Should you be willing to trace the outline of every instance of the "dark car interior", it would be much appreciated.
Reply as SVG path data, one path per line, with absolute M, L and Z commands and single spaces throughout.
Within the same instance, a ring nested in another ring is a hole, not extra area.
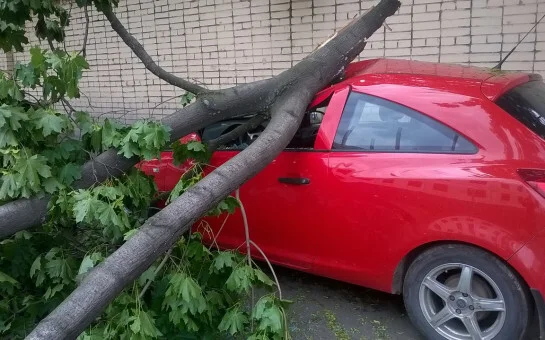
M 304 116 L 300 126 L 295 135 L 287 147 L 287 149 L 312 149 L 328 103 L 326 101 L 319 106 L 307 111 Z M 209 141 L 219 137 L 231 131 L 241 125 L 246 123 L 252 116 L 241 118 L 222 121 L 212 124 L 203 129 L 200 134 L 203 142 Z M 261 125 L 245 134 L 237 139 L 218 149 L 220 150 L 242 150 L 252 143 L 261 133 L 266 127 L 269 121 L 265 121 Z

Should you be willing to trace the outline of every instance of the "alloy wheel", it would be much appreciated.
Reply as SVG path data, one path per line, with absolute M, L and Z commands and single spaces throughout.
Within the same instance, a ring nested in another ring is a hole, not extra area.
M 450 340 L 487 340 L 492 339 L 501 331 L 505 321 L 506 308 L 504 298 L 497 284 L 487 275 L 477 268 L 461 263 L 448 263 L 434 268 L 426 275 L 420 286 L 419 295 L 420 307 L 428 323 L 441 335 Z

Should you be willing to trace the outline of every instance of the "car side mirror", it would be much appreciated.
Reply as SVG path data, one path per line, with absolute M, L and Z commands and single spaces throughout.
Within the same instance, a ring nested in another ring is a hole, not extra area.
M 314 111 L 310 113 L 310 124 L 312 125 L 321 123 L 323 119 L 323 113 L 316 111 Z

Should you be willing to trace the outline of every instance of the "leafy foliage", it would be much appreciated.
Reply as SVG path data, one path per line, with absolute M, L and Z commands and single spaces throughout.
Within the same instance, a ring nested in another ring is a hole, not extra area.
M 30 50 L 30 63 L 17 65 L 13 75 L 0 72 L 0 202 L 38 195 L 51 194 L 48 218 L 43 228 L 34 233 L 24 231 L 0 242 L 0 338 L 22 338 L 66 297 L 88 273 L 134 234 L 149 216 L 157 190 L 154 181 L 136 168 L 115 179 L 80 190 L 76 185 L 82 174 L 82 165 L 99 153 L 114 147 L 122 156 L 149 159 L 157 158 L 170 141 L 169 130 L 164 126 L 154 121 L 138 121 L 128 127 L 107 118 L 101 121 L 94 119 L 87 113 L 70 109 L 66 115 L 58 110 L 58 104 L 79 96 L 78 82 L 88 65 L 83 56 L 57 51 L 48 51 L 36 47 Z M 284 302 L 269 293 L 254 306 L 247 302 L 250 291 L 256 287 L 273 288 L 275 283 L 262 271 L 237 252 L 215 250 L 204 245 L 198 232 L 183 238 L 158 262 L 153 265 L 112 303 L 101 317 L 79 338 L 86 339 L 223 338 L 227 336 L 261 339 L 285 339 Z M 185 143 L 177 142 L 172 146 L 176 164 L 190 164 L 190 168 L 170 194 L 167 203 L 174 200 L 202 179 L 210 154 L 205 145 L 196 140 Z M 207 214 L 217 216 L 234 212 L 241 202 L 229 196 Z M 5 9 L 7 3 L 0 1 L 0 8 Z M 29 3 L 33 0 L 15 0 Z
M 62 6 L 60 0 L 0 0 L 0 47 L 6 52 L 13 50 L 22 51 L 24 45 L 28 43 L 27 33 L 25 30 L 25 23 L 33 18 L 37 18 L 34 30 L 35 35 L 41 39 L 52 41 L 63 42 L 65 35 L 65 30 L 69 23 L 69 12 Z M 81 7 L 89 6 L 94 4 L 99 11 L 103 11 L 118 6 L 118 0 L 75 0 L 76 4 Z
M 109 119 L 99 121 L 67 104 L 69 99 L 80 98 L 79 82 L 89 66 L 82 53 L 69 53 L 60 49 L 46 50 L 39 47 L 31 47 L 29 63 L 18 63 L 13 71 L 0 73 L 0 204 L 24 197 L 51 195 L 48 218 L 42 229 L 35 232 L 22 231 L 0 242 L 0 338 L 22 339 L 37 323 L 62 302 L 85 276 L 134 234 L 155 209 L 153 202 L 158 193 L 154 181 L 136 168 L 116 179 L 112 179 L 81 190 L 76 184 L 82 176 L 83 164 L 105 150 L 114 148 L 126 158 L 157 159 L 170 140 L 169 129 L 154 121 L 140 121 L 128 126 Z M 216 339 L 225 337 L 259 339 L 283 339 L 287 337 L 284 308 L 287 303 L 269 292 L 254 305 L 248 303 L 249 292 L 257 286 L 272 290 L 275 284 L 262 270 L 235 251 L 220 251 L 204 245 L 200 233 L 185 236 L 159 261 L 146 270 L 137 280 L 111 303 L 101 317 L 81 335 L 79 339 L 150 339 L 161 338 Z M 0 0 L 0 47 L 5 51 L 21 51 L 28 42 L 25 24 L 34 18 L 36 36 L 51 43 L 63 41 L 70 14 L 58 0 Z M 211 156 L 205 144 L 198 141 L 175 142 L 172 147 L 175 164 L 189 163 L 190 167 L 170 194 L 166 203 L 170 203 L 203 178 L 205 166 Z M 241 202 L 229 196 L 207 214 L 217 216 L 234 212 Z M 83 7 L 94 5 L 100 12 L 117 6 L 119 0 L 75 0 L 76 5 Z M 184 93 L 179 104 L 186 106 L 196 98 L 192 93 Z M 61 105 L 67 110 L 67 114 L 59 112 Z

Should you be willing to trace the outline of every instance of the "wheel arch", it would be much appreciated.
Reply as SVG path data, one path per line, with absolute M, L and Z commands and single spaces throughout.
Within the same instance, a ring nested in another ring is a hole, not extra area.
M 457 244 L 470 246 L 486 252 L 494 256 L 503 261 L 503 263 L 511 269 L 528 288 L 528 284 L 521 274 L 509 263 L 508 264 L 507 259 L 494 252 L 493 252 L 488 249 L 473 243 L 455 240 L 438 240 L 424 243 L 409 251 L 398 263 L 396 267 L 392 278 L 391 293 L 399 295 L 402 294 L 402 290 L 403 284 L 408 268 L 418 255 L 429 249 L 443 245 Z

